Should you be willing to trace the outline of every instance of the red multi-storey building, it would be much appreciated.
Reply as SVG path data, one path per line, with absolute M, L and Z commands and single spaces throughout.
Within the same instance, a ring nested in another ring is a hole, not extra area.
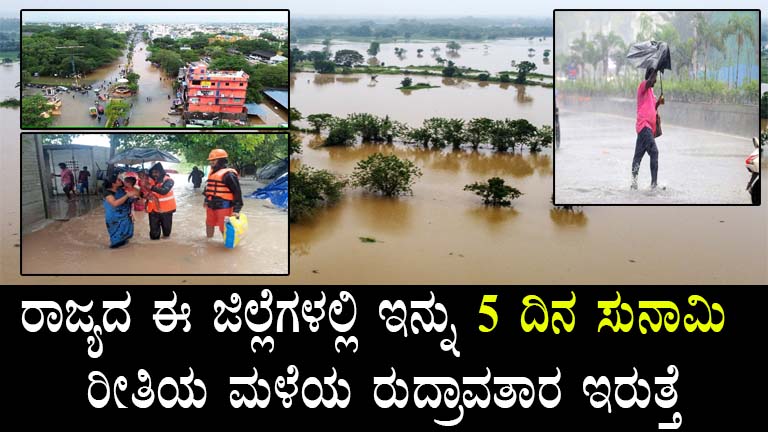
M 192 63 L 188 68 L 186 75 L 185 98 L 188 112 L 224 113 L 237 114 L 243 113 L 249 76 L 245 71 L 210 71 L 207 64 L 203 62 Z

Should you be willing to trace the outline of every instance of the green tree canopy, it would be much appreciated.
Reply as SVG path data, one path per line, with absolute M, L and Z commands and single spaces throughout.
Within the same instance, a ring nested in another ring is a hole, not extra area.
M 387 155 L 380 153 L 375 153 L 367 158 L 358 162 L 351 177 L 353 186 L 362 188 L 370 192 L 379 193 L 388 197 L 392 197 L 404 194 L 412 194 L 412 187 L 418 177 L 422 176 L 421 170 L 410 160 L 398 158 L 395 154 Z

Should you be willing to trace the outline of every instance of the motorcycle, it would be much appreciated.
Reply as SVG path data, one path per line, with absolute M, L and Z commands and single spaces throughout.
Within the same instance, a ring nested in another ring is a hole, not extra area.
M 757 137 L 753 137 L 753 142 L 755 149 L 745 161 L 746 167 L 751 176 L 746 189 L 750 193 L 752 204 L 759 205 L 761 197 L 760 186 L 760 142 Z

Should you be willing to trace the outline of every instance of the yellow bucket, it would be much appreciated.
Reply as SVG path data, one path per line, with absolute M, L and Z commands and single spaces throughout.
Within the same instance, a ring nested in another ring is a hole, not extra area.
M 231 249 L 235 248 L 245 235 L 248 229 L 248 222 L 246 214 L 240 214 L 238 218 L 232 217 L 225 217 L 224 241 L 225 247 Z

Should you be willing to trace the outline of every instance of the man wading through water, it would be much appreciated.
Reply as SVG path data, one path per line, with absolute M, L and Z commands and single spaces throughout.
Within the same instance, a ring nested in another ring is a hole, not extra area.
M 150 172 L 150 192 L 147 198 L 147 211 L 149 215 L 150 233 L 150 239 L 155 240 L 159 239 L 162 231 L 163 238 L 171 236 L 173 214 L 176 210 L 176 203 L 173 191 L 174 182 L 166 172 L 159 162 L 151 167 Z
M 208 238 L 212 238 L 217 226 L 223 235 L 225 227 L 225 217 L 233 217 L 238 218 L 243 206 L 242 194 L 237 171 L 227 167 L 227 152 L 222 149 L 213 149 L 209 154 L 208 159 L 211 170 L 209 174 L 205 191 L 205 199 L 203 206 L 206 210 L 206 234 Z
M 657 110 L 660 105 L 664 104 L 664 96 L 662 95 L 657 102 L 655 98 L 653 90 L 657 77 L 657 71 L 651 67 L 646 70 L 645 80 L 640 83 L 637 93 L 637 117 L 636 126 L 637 138 L 632 167 L 632 182 L 631 189 L 637 190 L 637 178 L 641 162 L 644 155 L 648 153 L 651 159 L 650 163 L 651 175 L 651 189 L 656 188 L 657 184 L 658 158 L 658 149 L 656 145 L 655 140 L 657 129 Z

